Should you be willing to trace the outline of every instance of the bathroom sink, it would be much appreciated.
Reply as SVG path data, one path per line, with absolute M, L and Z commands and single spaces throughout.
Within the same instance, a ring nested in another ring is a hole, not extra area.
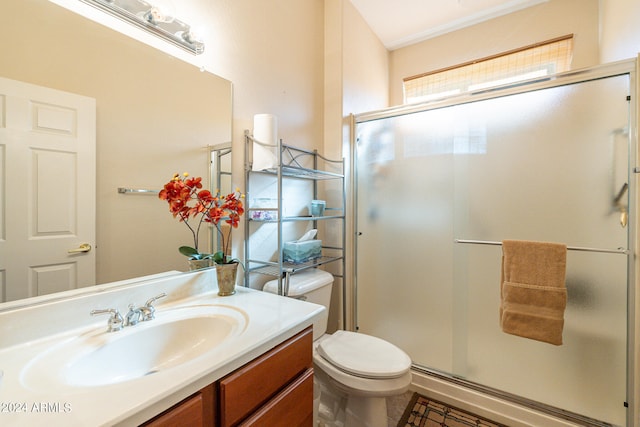
M 216 305 L 200 305 L 163 311 L 159 309 L 154 320 L 127 327 L 117 332 L 106 332 L 106 326 L 63 341 L 38 356 L 28 363 L 22 373 L 22 381 L 25 386 L 40 390 L 49 386 L 95 387 L 135 380 L 176 367 L 212 352 L 234 336 L 241 334 L 248 322 L 246 314 L 235 308 Z

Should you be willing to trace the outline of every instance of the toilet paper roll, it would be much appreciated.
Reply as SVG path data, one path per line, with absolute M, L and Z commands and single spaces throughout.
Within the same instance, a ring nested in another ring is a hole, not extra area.
M 253 159 L 252 170 L 256 171 L 273 168 L 277 167 L 277 154 L 278 144 L 277 117 L 272 114 L 254 114 L 253 138 L 260 143 L 253 142 Z M 261 144 L 270 144 L 269 147 Z

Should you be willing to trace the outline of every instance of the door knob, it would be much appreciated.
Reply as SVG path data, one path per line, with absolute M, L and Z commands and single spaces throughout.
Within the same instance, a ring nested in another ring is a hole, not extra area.
M 83 243 L 77 248 L 68 250 L 68 254 L 79 253 L 87 252 L 91 251 L 92 247 L 91 245 L 87 243 Z

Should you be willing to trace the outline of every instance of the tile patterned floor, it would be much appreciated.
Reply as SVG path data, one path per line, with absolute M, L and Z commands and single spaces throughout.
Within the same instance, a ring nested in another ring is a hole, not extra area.
M 412 410 L 403 426 L 429 426 L 433 427 L 437 426 L 458 427 L 507 427 L 505 425 L 485 419 L 471 413 L 418 394 L 416 393 L 409 404 L 412 408 Z
M 403 414 L 413 395 L 414 391 L 408 391 L 404 393 L 404 394 L 387 398 L 387 427 L 397 427 L 398 423 L 402 417 Z

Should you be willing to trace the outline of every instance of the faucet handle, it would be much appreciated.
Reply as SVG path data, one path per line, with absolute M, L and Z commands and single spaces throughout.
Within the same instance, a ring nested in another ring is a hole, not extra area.
M 140 308 L 142 312 L 143 316 L 142 317 L 142 321 L 146 321 L 151 320 L 155 318 L 155 308 L 152 303 L 161 298 L 166 297 L 167 294 L 163 292 L 163 293 L 149 299 L 145 304 L 145 306 Z
M 145 304 L 146 307 L 151 307 L 153 303 L 157 300 L 167 296 L 167 294 L 163 292 L 163 293 L 149 299 Z
M 94 316 L 102 314 L 109 314 L 111 315 L 108 321 L 108 327 L 107 332 L 115 332 L 121 330 L 123 326 L 124 320 L 117 309 L 98 309 L 90 311 L 90 315 Z

